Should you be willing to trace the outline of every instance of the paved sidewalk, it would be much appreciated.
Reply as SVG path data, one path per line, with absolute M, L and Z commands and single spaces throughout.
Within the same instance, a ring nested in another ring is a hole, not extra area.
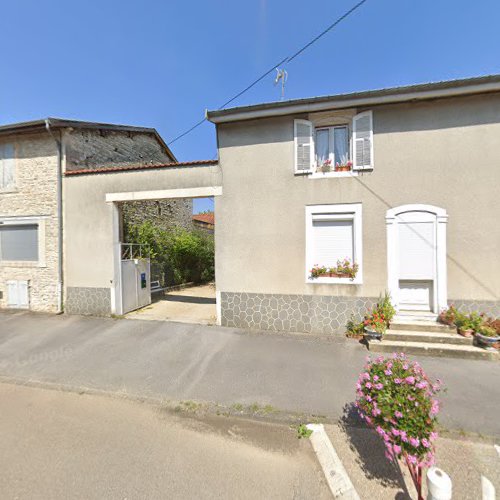
M 164 322 L 34 314 L 26 312 L 1 312 L 0 317 L 0 376 L 17 379 L 117 392 L 128 395 L 178 400 L 192 400 L 214 402 L 227 406 L 237 403 L 267 405 L 284 410 L 317 414 L 335 418 L 342 416 L 345 405 L 353 401 L 355 382 L 368 353 L 362 345 L 344 339 L 326 340 L 310 337 L 256 333 L 230 328 Z M 420 361 L 431 376 L 441 378 L 447 387 L 441 421 L 448 428 L 489 435 L 500 439 L 500 397 L 500 363 L 425 357 Z
M 291 498 L 304 500 L 332 498 L 309 442 L 297 439 L 297 433 L 288 426 L 220 417 L 179 418 L 157 407 L 119 399 L 0 384 L 0 398 L 3 403 L 0 424 L 0 489 L 2 499 L 117 499 L 249 499 Z
M 361 498 L 409 500 L 416 497 L 415 489 L 407 468 L 402 462 L 392 463 L 385 458 L 385 448 L 381 439 L 373 429 L 353 427 L 341 423 L 340 425 L 329 425 L 325 426 L 328 435 L 358 493 Z M 492 444 L 459 439 L 440 438 L 436 441 L 436 465 L 445 471 L 451 478 L 453 490 L 453 500 L 476 500 L 481 498 L 481 476 L 483 475 L 490 480 L 498 492 L 500 492 L 500 456 Z M 424 498 L 428 498 L 424 479 Z

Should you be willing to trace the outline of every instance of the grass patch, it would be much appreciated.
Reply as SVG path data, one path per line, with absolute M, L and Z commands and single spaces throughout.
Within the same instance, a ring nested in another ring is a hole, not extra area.
M 300 424 L 297 428 L 297 435 L 298 439 L 307 438 L 309 438 L 313 432 L 313 431 L 307 428 L 306 424 Z

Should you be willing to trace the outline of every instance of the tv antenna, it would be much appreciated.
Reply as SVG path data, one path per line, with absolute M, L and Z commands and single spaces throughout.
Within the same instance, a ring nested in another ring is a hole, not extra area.
M 277 73 L 275 78 L 274 85 L 276 86 L 280 81 L 281 79 L 281 100 L 283 100 L 285 95 L 285 84 L 288 78 L 288 74 L 286 70 L 282 69 L 276 68 Z

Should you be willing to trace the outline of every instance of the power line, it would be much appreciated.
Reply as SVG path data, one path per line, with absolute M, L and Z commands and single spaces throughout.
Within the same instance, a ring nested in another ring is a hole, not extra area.
M 278 67 L 284 64 L 290 63 L 292 61 L 306 50 L 312 45 L 329 32 L 364 4 L 368 0 L 361 0 L 349 10 L 337 19 L 329 26 L 309 42 L 291 56 L 287 56 L 264 73 L 241 91 L 227 101 L 217 109 L 220 110 L 222 109 L 248 91 L 272 72 Z M 204 123 L 207 119 L 205 116 L 204 118 L 166 144 L 169 146 L 189 133 Z

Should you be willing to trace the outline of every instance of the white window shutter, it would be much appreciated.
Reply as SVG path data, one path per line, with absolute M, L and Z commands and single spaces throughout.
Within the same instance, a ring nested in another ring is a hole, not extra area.
M 10 307 L 18 307 L 19 300 L 18 295 L 18 282 L 13 280 L 11 281 L 7 281 L 7 306 Z
M 29 308 L 29 295 L 28 280 L 11 280 L 7 282 L 7 306 L 14 308 Z
M 367 111 L 356 115 L 353 119 L 353 165 L 354 169 L 372 169 L 374 164 L 373 153 L 373 116 L 372 111 Z
M 28 289 L 28 281 L 25 280 L 21 281 L 22 280 L 18 281 L 18 307 L 21 308 L 28 308 L 29 306 Z
M 6 144 L 0 145 L 0 188 L 3 189 L 14 187 L 14 169 L 15 163 L 14 152 L 14 148 L 13 144 Z
M 294 120 L 294 133 L 295 155 L 295 173 L 307 173 L 312 172 L 314 160 L 313 124 L 309 121 L 296 119 L 298 120 Z

